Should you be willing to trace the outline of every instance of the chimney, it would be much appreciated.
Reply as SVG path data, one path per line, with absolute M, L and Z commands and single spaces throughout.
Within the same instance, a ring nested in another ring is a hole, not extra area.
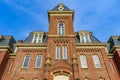
M 22 44 L 23 42 L 23 40 L 18 40 L 18 44 Z

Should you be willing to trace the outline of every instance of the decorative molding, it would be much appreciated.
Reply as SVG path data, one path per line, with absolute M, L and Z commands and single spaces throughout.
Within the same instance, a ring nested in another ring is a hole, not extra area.
M 13 52 L 13 49 L 11 47 L 7 46 L 0 46 L 0 50 L 6 50 L 7 48 L 8 52 Z
M 11 57 L 9 58 L 16 58 L 16 54 L 12 53 L 8 55 Z
M 76 46 L 78 47 L 83 46 L 81 47 L 87 46 L 91 47 L 92 46 L 100 46 L 104 47 L 109 46 L 109 43 L 77 43 Z
M 114 54 L 108 54 L 108 56 L 107 54 L 108 58 L 111 58 L 109 59 L 114 58 Z
M 46 52 L 48 50 L 46 49 L 24 49 L 21 51 L 26 52 Z
M 27 44 L 21 43 L 23 44 L 15 44 L 15 46 L 20 47 L 47 47 L 47 44 L 43 44 L 39 43 L 41 44 L 37 43 L 33 43 Z
M 78 48 L 77 47 L 76 52 L 100 52 L 102 50 L 99 48 Z
M 115 51 L 120 49 L 120 46 L 118 45 L 114 45 L 110 50 L 109 52 L 113 52 L 114 54 Z
M 56 38 L 60 37 L 64 38 L 73 37 L 73 39 L 75 35 L 48 35 L 48 37 L 56 37 Z

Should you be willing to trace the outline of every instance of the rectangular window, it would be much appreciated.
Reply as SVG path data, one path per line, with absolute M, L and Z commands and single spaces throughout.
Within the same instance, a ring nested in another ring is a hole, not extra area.
M 98 55 L 93 55 L 93 60 L 95 68 L 101 68 L 100 60 L 99 59 Z
M 80 55 L 80 60 L 82 69 L 83 68 L 88 68 L 87 63 L 86 56 L 84 55 Z
M 89 40 L 88 37 L 90 36 L 86 35 L 85 34 L 86 42 L 86 43 L 90 41 Z
M 85 36 L 81 35 L 81 42 L 84 43 L 84 37 Z
M 35 66 L 36 68 L 40 68 L 42 64 L 42 56 L 40 55 L 38 55 L 36 59 L 36 62 Z
M 42 43 L 42 36 L 40 35 L 39 34 L 38 43 Z
M 63 55 L 63 59 L 67 59 L 67 46 L 63 46 L 62 49 Z
M 27 68 L 29 64 L 30 56 L 31 55 L 26 55 L 24 59 L 23 66 L 23 68 Z
M 56 59 L 60 59 L 60 46 L 56 46 Z
M 34 38 L 34 43 L 38 42 L 37 41 L 37 33 Z

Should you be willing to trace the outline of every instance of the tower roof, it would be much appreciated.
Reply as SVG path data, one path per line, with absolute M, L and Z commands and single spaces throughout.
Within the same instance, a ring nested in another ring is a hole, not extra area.
M 70 9 L 63 4 L 59 4 L 50 11 L 70 11 Z

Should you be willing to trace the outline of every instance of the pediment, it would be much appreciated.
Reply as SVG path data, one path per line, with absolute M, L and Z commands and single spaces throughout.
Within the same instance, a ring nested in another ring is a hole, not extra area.
M 72 65 L 68 62 L 65 60 L 59 60 L 51 64 L 51 68 L 50 68 L 52 71 L 57 70 L 70 70 L 71 72 L 72 68 Z

